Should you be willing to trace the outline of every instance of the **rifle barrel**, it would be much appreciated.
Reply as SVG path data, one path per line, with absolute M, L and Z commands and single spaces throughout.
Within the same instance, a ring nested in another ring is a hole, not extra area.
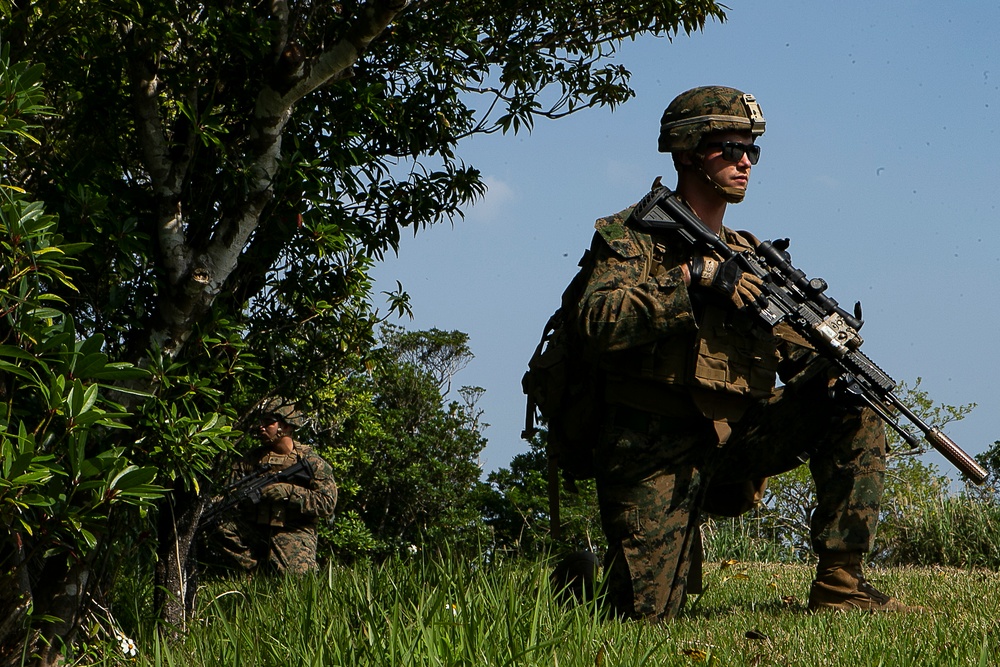
M 897 397 L 891 393 L 886 397 L 911 422 L 920 429 L 929 443 L 968 478 L 976 484 L 981 485 L 987 480 L 989 474 L 987 470 L 981 466 L 938 427 L 928 425 L 924 422 Z

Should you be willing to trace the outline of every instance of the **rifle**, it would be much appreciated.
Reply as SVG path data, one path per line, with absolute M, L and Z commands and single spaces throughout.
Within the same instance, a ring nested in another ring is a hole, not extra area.
M 254 504 L 260 502 L 263 489 L 273 483 L 286 482 L 302 486 L 308 485 L 314 475 L 312 468 L 304 458 L 300 458 L 295 464 L 274 473 L 270 473 L 271 467 L 266 464 L 228 485 L 222 492 L 222 499 L 206 510 L 201 517 L 201 526 L 207 528 L 219 522 L 223 514 L 245 500 L 249 500 Z
M 891 414 L 895 408 L 920 430 L 930 444 L 974 483 L 981 484 L 988 478 L 988 472 L 937 427 L 927 425 L 894 394 L 897 383 L 859 349 L 863 341 L 858 332 L 863 324 L 860 301 L 856 303 L 853 315 L 847 312 L 833 299 L 824 294 L 828 286 L 822 278 L 810 278 L 791 264 L 788 238 L 762 242 L 755 250 L 737 253 L 709 228 L 668 187 L 655 188 L 637 204 L 630 217 L 640 228 L 653 232 L 674 231 L 689 244 L 703 251 L 715 252 L 724 260 L 735 258 L 742 271 L 751 273 L 763 281 L 761 299 L 749 307 L 758 323 L 768 329 L 784 321 L 813 345 L 820 355 L 836 364 L 841 373 L 836 389 L 868 406 L 912 448 L 918 448 L 919 439 L 903 427 Z

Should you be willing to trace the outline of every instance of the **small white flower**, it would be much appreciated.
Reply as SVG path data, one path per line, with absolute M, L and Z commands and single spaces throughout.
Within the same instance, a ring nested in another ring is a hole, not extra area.
M 130 638 L 119 632 L 115 632 L 116 636 L 120 641 L 120 648 L 125 657 L 136 657 L 138 652 L 135 642 Z
M 410 554 L 416 554 L 418 551 L 418 546 L 414 544 L 410 544 L 407 548 Z
M 457 616 L 459 613 L 459 609 L 457 605 L 449 603 L 445 605 L 445 609 L 450 610 L 453 616 Z

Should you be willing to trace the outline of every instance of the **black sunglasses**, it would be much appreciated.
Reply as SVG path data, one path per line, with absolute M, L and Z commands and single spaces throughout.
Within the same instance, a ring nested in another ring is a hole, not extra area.
M 760 147 L 756 144 L 731 141 L 723 142 L 712 142 L 704 144 L 706 148 L 720 148 L 723 159 L 735 163 L 740 161 L 745 153 L 752 165 L 757 164 L 760 156 Z

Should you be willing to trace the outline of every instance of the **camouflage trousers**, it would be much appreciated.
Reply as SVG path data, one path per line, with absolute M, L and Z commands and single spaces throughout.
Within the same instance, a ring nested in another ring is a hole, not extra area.
M 263 567 L 281 573 L 300 574 L 315 570 L 317 566 L 317 536 L 315 527 L 311 525 L 291 527 L 263 525 L 240 520 L 221 523 L 218 529 L 214 546 L 224 558 L 240 569 L 253 571 Z
M 844 409 L 819 392 L 803 393 L 777 389 L 772 397 L 751 406 L 722 446 L 712 422 L 699 416 L 684 421 L 625 408 L 612 408 L 595 457 L 600 474 L 596 482 L 603 529 L 610 545 L 605 560 L 606 600 L 614 612 L 624 617 L 669 620 L 679 612 L 688 588 L 692 554 L 700 554 L 700 511 L 718 495 L 731 495 L 732 488 L 793 469 L 807 457 L 816 486 L 817 506 L 811 517 L 811 539 L 814 550 L 868 552 L 873 543 L 884 482 L 886 446 L 882 421 L 869 409 Z

